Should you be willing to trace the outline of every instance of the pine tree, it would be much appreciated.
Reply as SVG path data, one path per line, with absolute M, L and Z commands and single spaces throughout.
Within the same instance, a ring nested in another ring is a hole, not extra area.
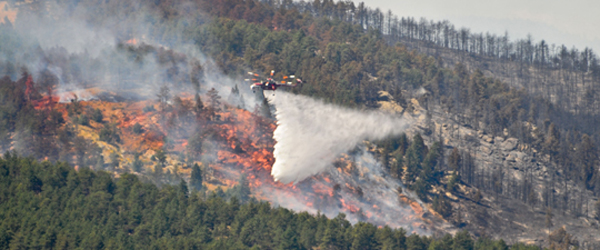
M 448 166 L 451 170 L 456 171 L 458 171 L 460 168 L 461 162 L 462 160 L 459 152 L 457 148 L 455 146 L 452 151 L 450 155 L 448 157 Z
M 426 148 L 423 141 L 421 135 L 417 133 L 413 138 L 413 140 L 406 153 L 406 165 L 407 167 L 404 176 L 405 180 L 410 183 L 415 181 L 416 178 L 419 174 L 422 169 L 421 164 L 426 153 Z
M 171 96 L 170 93 L 170 89 L 165 85 L 163 85 L 160 89 L 159 93 L 157 95 L 157 100 L 160 104 L 160 108 L 162 112 L 163 111 L 165 110 L 167 106 Z
M 426 249 L 426 242 L 416 234 L 411 234 L 406 240 L 406 249 L 409 250 L 417 250 Z
M 179 187 L 179 192 L 187 199 L 189 194 L 189 190 L 186 181 L 182 179 L 180 182 Z
M 158 162 L 158 167 L 159 165 L 161 169 L 165 167 L 166 163 L 167 156 L 165 151 L 162 149 L 158 149 L 153 156 Z
M 433 205 L 433 209 L 437 212 L 443 217 L 445 218 L 449 218 L 452 214 L 452 207 L 443 194 L 439 194 L 434 198 Z
M 196 112 L 196 115 L 199 116 L 205 109 L 204 105 L 198 93 L 197 95 L 196 93 L 195 97 L 195 101 L 194 112 Z
M 548 129 L 547 135 L 546 135 L 543 146 L 546 151 L 551 154 L 552 158 L 558 156 L 558 153 L 560 149 L 560 133 L 559 131 L 554 124 L 555 123 L 551 123 Z
M 245 174 L 242 174 L 239 179 L 238 184 L 236 187 L 236 194 L 238 195 L 240 202 L 245 203 L 249 201 L 250 200 L 251 192 L 247 178 Z
M 136 152 L 135 154 L 134 152 L 134 160 L 132 164 L 132 167 L 133 171 L 138 172 L 138 173 L 141 172 L 143 166 L 143 162 L 140 159 L 140 153 Z
M 474 244 L 473 240 L 468 232 L 468 231 L 465 230 L 460 232 L 455 235 L 453 240 L 452 249 L 457 250 L 473 250 L 474 246 Z
M 109 156 L 111 163 L 111 167 L 115 168 L 119 167 L 120 161 L 120 155 L 116 152 L 112 152 Z
M 190 183 L 191 187 L 196 190 L 201 190 L 202 186 L 203 182 L 202 184 L 203 179 L 202 172 L 198 164 L 196 163 L 194 163 L 191 174 Z
M 220 98 L 221 100 L 221 96 L 219 96 L 218 91 L 214 88 L 210 88 L 212 89 L 208 91 L 208 95 L 210 100 L 210 107 L 213 111 L 217 112 L 220 111 L 220 107 L 221 103 Z
M 398 146 L 397 150 L 399 151 L 399 154 L 403 155 L 405 154 L 409 144 L 409 141 L 407 135 L 404 133 L 402 133 L 399 138 L 397 144 L 398 142 Z
M 482 199 L 483 197 L 481 192 L 478 188 L 477 190 L 473 196 L 472 198 L 474 202 L 479 203 Z
M 453 172 L 448 181 L 446 189 L 447 190 L 451 192 L 452 192 L 456 191 L 456 187 L 457 185 L 460 181 L 460 176 L 455 172 Z
M 589 136 L 584 134 L 581 139 L 581 143 L 577 147 L 577 158 L 580 163 L 581 167 L 580 171 L 582 180 L 584 181 L 588 188 L 592 188 L 594 186 L 594 182 L 593 177 L 598 175 L 597 165 L 598 161 L 598 154 L 597 149 L 594 144 L 591 140 Z

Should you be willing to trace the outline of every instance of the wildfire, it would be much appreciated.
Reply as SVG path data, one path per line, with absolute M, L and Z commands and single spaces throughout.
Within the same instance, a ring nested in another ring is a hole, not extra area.
M 136 45 L 138 44 L 138 40 L 136 38 L 132 38 L 132 39 L 126 41 L 125 43 L 131 45 Z
M 229 114 L 223 114 L 222 117 L 231 121 L 221 125 L 221 137 L 225 139 L 224 146 L 218 153 L 219 164 L 212 166 L 232 179 L 237 178 L 242 172 L 246 175 L 250 186 L 253 190 L 253 195 L 260 199 L 268 200 L 278 205 L 294 209 L 314 212 L 319 211 L 333 217 L 341 212 L 346 213 L 351 221 L 367 220 L 378 225 L 389 225 L 393 227 L 403 226 L 414 232 L 426 233 L 429 229 L 424 225 L 432 223 L 424 218 L 424 209 L 416 202 L 404 195 L 392 190 L 388 187 L 371 187 L 363 180 L 376 171 L 370 170 L 360 170 L 360 163 L 355 163 L 352 157 L 346 156 L 341 157 L 332 171 L 310 178 L 295 185 L 291 184 L 285 185 L 274 181 L 270 174 L 272 165 L 274 161 L 272 134 L 275 128 L 274 123 L 242 110 L 234 110 Z M 376 181 L 390 181 L 382 176 L 372 177 Z M 388 188 L 382 191 L 377 188 Z M 390 182 L 383 185 L 391 185 Z
M 40 99 L 36 100 L 32 100 L 31 103 L 33 104 L 34 108 L 39 110 L 48 108 L 52 108 L 54 105 L 54 104 L 58 103 L 59 99 L 59 97 L 53 96 L 44 96 Z
M 67 103 L 71 102 L 75 100 L 87 101 L 91 100 L 96 99 L 94 95 L 91 94 L 91 93 L 84 89 L 76 89 L 78 90 L 66 91 L 61 91 L 54 94 L 54 95 L 58 97 L 60 103 Z
M 345 200 L 344 199 L 340 199 L 340 203 L 341 202 L 343 207 L 347 209 L 349 211 L 355 213 L 359 211 L 359 208 L 354 205 L 350 204 L 346 204 Z
M 14 23 L 18 12 L 17 9 L 13 9 L 8 6 L 8 2 L 4 1 L 2 2 L 0 2 L 0 23 L 4 23 L 5 18 L 6 18 L 12 23 Z
M 366 220 L 377 225 L 388 225 L 394 227 L 408 227 L 409 231 L 427 232 L 427 220 L 423 219 L 424 209 L 405 195 L 398 194 L 393 187 L 394 183 L 380 176 L 374 177 L 372 181 L 367 180 L 374 170 L 360 170 L 375 164 L 355 162 L 355 157 L 342 156 L 330 171 L 308 179 L 296 184 L 284 184 L 274 181 L 271 175 L 271 169 L 275 160 L 273 154 L 275 122 L 261 117 L 249 111 L 227 107 L 224 111 L 216 113 L 221 120 L 210 122 L 206 121 L 202 128 L 215 132 L 212 141 L 215 147 L 215 160 L 204 166 L 211 173 L 207 178 L 207 185 L 212 188 L 222 185 L 225 189 L 236 185 L 241 174 L 244 174 L 254 196 L 280 206 L 315 213 L 319 211 L 333 218 L 340 212 L 346 213 L 350 221 Z M 112 103 L 99 100 L 93 101 L 81 101 L 82 105 L 101 110 L 105 118 L 116 124 L 121 130 L 121 151 L 138 152 L 149 152 L 166 147 L 170 153 L 178 154 L 186 150 L 190 131 L 184 133 L 176 131 L 188 129 L 185 125 L 170 125 L 164 120 L 171 115 L 160 111 L 142 111 L 145 106 L 154 105 L 154 101 L 143 101 L 120 103 Z M 51 97 L 45 96 L 36 102 L 36 108 L 43 108 L 60 101 L 60 96 Z M 134 134 L 131 129 L 135 124 L 140 124 L 143 128 L 142 134 Z M 92 123 L 90 126 L 99 131 L 102 124 Z M 149 158 L 153 153 L 145 153 L 144 156 Z M 64 111 L 64 104 L 59 108 Z M 380 185 L 375 182 L 385 182 Z M 404 207 L 399 204 L 409 204 Z

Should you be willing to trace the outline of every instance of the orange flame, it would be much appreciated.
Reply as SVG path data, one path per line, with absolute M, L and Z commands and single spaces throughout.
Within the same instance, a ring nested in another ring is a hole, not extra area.
M 210 121 L 206 118 L 198 118 L 193 126 L 175 125 L 183 128 L 201 126 L 203 130 L 214 131 L 213 143 L 217 146 L 216 160 L 205 167 L 211 171 L 208 182 L 211 187 L 220 186 L 232 187 L 237 184 L 240 175 L 244 174 L 254 196 L 259 199 L 271 201 L 283 207 L 303 209 L 315 212 L 329 210 L 328 216 L 338 212 L 345 212 L 356 218 L 366 218 L 381 225 L 390 222 L 386 217 L 389 213 L 388 208 L 369 197 L 364 197 L 360 184 L 338 183 L 340 179 L 332 174 L 322 174 L 297 184 L 284 184 L 274 181 L 270 173 L 274 162 L 273 149 L 274 144 L 273 133 L 276 127 L 274 122 L 247 111 L 230 107 L 216 114 L 221 118 L 217 121 Z M 170 152 L 180 152 L 186 150 L 188 143 L 186 133 L 179 134 L 164 121 L 169 115 L 159 111 L 142 112 L 143 107 L 154 104 L 150 101 L 126 103 L 111 103 L 100 101 L 89 102 L 81 101 L 82 105 L 91 105 L 102 110 L 104 117 L 110 117 L 125 134 L 121 136 L 124 151 L 135 151 L 167 147 L 164 137 L 169 138 Z M 414 213 L 403 216 L 397 220 L 405 220 L 416 228 L 422 228 L 423 208 L 417 203 L 401 195 L 400 200 L 410 206 Z M 342 157 L 335 174 L 351 176 L 356 174 L 356 167 L 352 162 L 351 157 Z M 143 135 L 134 135 L 130 130 L 137 122 L 144 127 Z M 66 114 L 65 104 L 60 104 Z M 44 106 L 40 100 L 40 107 Z M 48 100 L 56 99 L 48 97 Z
M 136 38 L 132 38 L 132 39 L 126 41 L 125 43 L 131 45 L 136 45 L 138 44 L 138 40 Z
M 359 208 L 356 206 L 352 204 L 346 204 L 346 201 L 344 199 L 340 199 L 340 203 L 341 202 L 343 207 L 349 211 L 353 213 L 355 213 L 359 211 Z

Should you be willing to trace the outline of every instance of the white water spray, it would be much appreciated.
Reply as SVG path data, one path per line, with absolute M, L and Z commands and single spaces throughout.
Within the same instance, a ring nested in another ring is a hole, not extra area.
M 378 140 L 402 133 L 410 124 L 409 119 L 379 112 L 369 112 L 353 110 L 326 103 L 306 97 L 278 91 L 275 96 L 269 98 L 270 103 L 274 105 L 276 109 L 277 127 L 274 133 L 275 144 L 274 149 L 275 162 L 271 173 L 275 180 L 283 183 L 298 182 L 326 170 L 337 157 L 341 154 L 353 149 L 356 145 L 364 140 Z

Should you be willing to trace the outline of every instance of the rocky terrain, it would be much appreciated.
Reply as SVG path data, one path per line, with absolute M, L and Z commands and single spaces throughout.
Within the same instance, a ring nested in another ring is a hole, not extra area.
M 551 161 L 550 156 L 541 154 L 530 145 L 508 136 L 506 130 L 503 136 L 493 136 L 480 129 L 475 129 L 473 125 L 460 123 L 450 114 L 442 111 L 439 107 L 431 107 L 427 110 L 419 105 L 418 99 L 411 99 L 405 110 L 414 118 L 415 122 L 407 132 L 409 134 L 420 133 L 429 146 L 433 141 L 442 141 L 444 146 L 444 157 L 448 157 L 454 148 L 464 153 L 463 157 L 468 154 L 472 157 L 474 176 L 462 176 L 462 183 L 454 193 L 446 192 L 451 201 L 453 213 L 449 221 L 459 228 L 464 228 L 478 236 L 491 235 L 498 238 L 511 239 L 509 243 L 522 242 L 544 246 L 548 243 L 549 234 L 562 226 L 579 241 L 580 246 L 592 249 L 600 243 L 600 230 L 594 216 L 593 206 L 598 200 L 591 191 L 584 189 L 565 179 L 560 167 Z M 386 101 L 380 102 L 382 109 L 398 112 L 401 108 L 383 92 Z M 550 199 L 570 207 L 574 206 L 580 213 L 575 214 L 560 207 L 553 209 L 546 205 L 551 203 Z M 536 128 L 532 125 L 528 125 L 532 133 Z

